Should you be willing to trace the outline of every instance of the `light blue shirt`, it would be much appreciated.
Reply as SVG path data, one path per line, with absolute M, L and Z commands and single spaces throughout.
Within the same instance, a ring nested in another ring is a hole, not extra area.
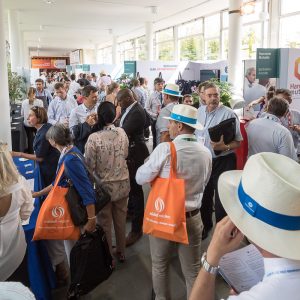
M 235 141 L 242 141 L 243 139 L 240 129 L 240 124 L 239 120 L 237 116 L 232 109 L 221 104 L 214 111 L 210 112 L 207 111 L 207 106 L 205 105 L 200 106 L 198 110 L 198 122 L 204 126 L 203 130 L 196 130 L 196 134 L 199 140 L 203 141 L 205 146 L 209 149 L 211 153 L 213 158 L 219 157 L 220 156 L 224 156 L 234 152 L 234 150 L 227 151 L 223 151 L 220 155 L 216 156 L 213 149 L 211 145 L 211 140 L 209 134 L 208 129 L 217 125 L 221 122 L 228 119 L 232 118 L 236 118 L 236 128 Z
M 93 113 L 97 113 L 97 109 L 99 104 L 93 105 L 95 106 L 90 109 L 84 105 L 84 103 L 74 108 L 71 112 L 69 122 L 69 128 L 72 129 L 72 127 L 76 126 L 76 125 L 84 123 L 86 121 L 87 117 Z
M 65 123 L 69 118 L 72 110 L 78 106 L 78 105 L 75 99 L 68 96 L 67 96 L 66 100 L 63 100 L 59 97 L 55 97 L 51 102 L 49 105 L 48 110 L 48 122 L 52 124 L 53 125 L 57 123 Z
M 138 103 L 144 108 L 145 106 L 146 99 L 146 95 L 143 89 L 139 87 L 133 87 L 132 89 L 132 93 L 133 92 L 136 94 Z
M 268 113 L 264 113 L 262 117 L 254 120 L 250 121 L 246 129 L 247 134 L 248 138 L 248 157 L 255 154 L 262 152 L 269 152 L 281 154 L 286 156 L 292 159 L 297 161 L 297 157 L 293 141 L 292 136 L 288 129 L 281 125 L 280 119 L 274 115 Z

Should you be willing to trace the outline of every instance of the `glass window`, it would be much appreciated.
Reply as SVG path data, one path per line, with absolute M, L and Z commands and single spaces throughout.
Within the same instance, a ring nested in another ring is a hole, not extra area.
M 170 61 L 174 60 L 174 42 L 172 41 L 167 41 L 169 42 L 165 42 L 156 44 L 156 48 L 157 58 L 159 60 L 166 61 Z
M 297 28 L 300 28 L 300 20 L 299 16 L 292 16 L 290 17 L 286 17 L 281 19 L 280 24 L 280 47 L 286 47 L 293 48 L 300 47 L 300 30 Z
M 136 46 L 137 56 L 138 60 L 146 60 L 147 56 L 146 58 L 147 53 L 146 48 L 146 40 L 145 36 L 141 36 L 143 37 L 137 38 L 136 42 Z
M 242 23 L 244 24 L 252 22 L 259 21 L 260 19 L 260 15 L 262 11 L 263 5 L 263 3 L 261 2 L 256 1 L 255 4 L 255 8 L 254 13 L 242 16 Z
M 219 58 L 220 44 L 220 40 L 218 39 L 210 39 L 205 41 L 205 53 L 206 59 L 211 60 L 215 60 Z
M 222 27 L 224 28 L 228 28 L 229 26 L 229 16 L 228 11 L 223 11 L 222 14 Z
M 252 25 L 244 26 L 242 28 L 242 57 L 243 59 L 254 58 L 256 57 L 256 49 L 260 47 L 261 47 L 262 43 L 261 38 L 261 23 L 257 23 Z
M 281 0 L 281 15 L 295 12 L 300 11 L 300 1 L 296 0 Z
M 99 49 L 99 63 L 104 63 L 111 64 L 112 62 L 112 47 L 106 47 L 108 48 Z
M 211 16 L 205 17 L 204 22 L 205 38 L 214 38 L 219 36 L 220 34 L 220 14 L 216 14 Z
M 228 40 L 228 31 L 227 29 L 222 31 L 222 59 L 228 59 L 228 43 L 229 45 Z
M 203 37 L 201 36 L 193 36 L 195 37 L 190 37 L 183 39 L 179 40 L 180 58 L 180 60 L 199 60 L 203 59 L 202 48 L 203 50 Z
M 135 59 L 134 54 L 134 50 L 135 44 L 134 39 L 119 44 L 118 47 L 120 62 L 124 61 L 125 60 L 133 60 Z
M 178 26 L 178 37 L 181 38 L 202 33 L 203 29 L 203 24 L 202 19 L 200 19 L 187 23 L 183 24 Z
M 157 44 L 158 43 L 166 41 L 173 40 L 173 27 L 170 28 L 168 28 L 168 29 L 157 32 L 156 31 L 156 36 L 155 36 Z

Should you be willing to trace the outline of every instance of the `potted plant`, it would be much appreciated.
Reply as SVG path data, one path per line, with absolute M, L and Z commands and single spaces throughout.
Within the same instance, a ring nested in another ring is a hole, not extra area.
M 11 104 L 15 104 L 17 100 L 18 100 L 24 99 L 25 93 L 26 95 L 26 90 L 25 79 L 21 76 L 16 73 L 11 71 L 11 65 L 12 64 L 8 63 L 8 76 L 9 94 L 10 102 Z

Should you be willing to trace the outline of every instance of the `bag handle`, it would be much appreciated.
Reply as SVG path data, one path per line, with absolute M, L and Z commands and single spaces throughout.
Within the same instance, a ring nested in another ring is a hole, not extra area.
M 176 150 L 175 146 L 173 142 L 169 142 L 171 154 L 170 169 L 170 178 L 176 178 L 177 176 L 177 157 Z
M 54 187 L 57 187 L 59 180 L 60 180 L 62 175 L 64 171 L 64 164 L 63 162 L 58 172 L 54 183 Z

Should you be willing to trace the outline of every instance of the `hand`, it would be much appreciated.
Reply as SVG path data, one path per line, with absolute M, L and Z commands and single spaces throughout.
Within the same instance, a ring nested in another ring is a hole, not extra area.
M 92 127 L 93 126 L 96 124 L 96 120 L 95 120 L 94 116 L 90 115 L 86 118 L 86 123 L 90 126 Z
M 89 219 L 87 223 L 85 225 L 83 229 L 84 229 L 84 232 L 91 232 L 95 231 L 96 227 L 96 218 L 92 218 L 94 219 Z
M 39 193 L 37 192 L 31 191 L 32 195 L 32 198 L 38 198 L 39 197 Z
M 228 147 L 226 146 L 224 142 L 224 139 L 223 134 L 220 139 L 220 141 L 216 142 L 212 142 L 211 140 L 211 143 L 213 150 L 219 151 L 223 151 L 227 150 Z
M 207 260 L 211 265 L 215 266 L 219 265 L 219 261 L 221 257 L 225 254 L 233 251 L 237 249 L 244 237 L 242 233 L 240 232 L 229 218 L 228 216 L 219 221 L 216 227 L 213 236 L 207 251 Z
M 294 125 L 290 126 L 291 129 L 299 133 L 300 133 L 300 125 L 298 124 L 296 125 Z

